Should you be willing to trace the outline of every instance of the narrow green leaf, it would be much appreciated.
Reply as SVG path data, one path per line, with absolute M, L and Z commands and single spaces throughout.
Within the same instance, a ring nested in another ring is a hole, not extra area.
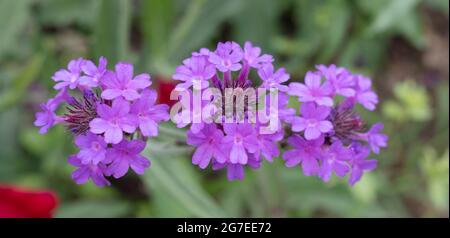
M 173 0 L 151 0 L 142 2 L 141 13 L 142 28 L 145 46 L 146 56 L 156 59 L 162 58 L 166 56 L 168 48 L 168 40 L 170 33 L 173 17 Z
M 40 72 L 42 68 L 44 61 L 44 57 L 38 54 L 34 56 L 25 68 L 18 74 L 16 78 L 12 80 L 10 87 L 4 92 L 0 93 L 0 112 L 14 105 L 24 98 L 24 94 L 26 93 L 28 87 L 36 78 Z
M 267 51 L 271 44 L 272 37 L 276 35 L 277 29 L 277 18 L 280 14 L 280 1 L 264 0 L 247 0 L 240 13 L 235 17 L 231 19 L 234 24 L 236 38 L 234 40 L 242 43 L 248 40 L 257 45 L 263 48 Z
M 0 59 L 6 51 L 12 48 L 11 46 L 15 43 L 15 39 L 19 36 L 19 34 L 23 29 L 26 23 L 29 16 L 28 9 L 30 2 L 29 0 L 0 0 L 0 27 L 1 31 L 0 38 Z
M 110 62 L 116 62 L 124 59 L 127 55 L 129 40 L 130 23 L 131 3 L 133 2 L 126 0 L 100 0 L 94 31 L 93 48 L 95 57 L 103 56 L 107 57 Z
M 179 23 L 172 35 L 169 46 L 170 51 L 169 52 L 170 57 L 178 62 L 179 60 L 188 56 L 190 52 L 197 50 L 201 47 L 204 47 L 208 45 L 208 40 L 210 40 L 219 29 L 220 24 L 224 22 L 225 20 L 238 14 L 244 1 L 236 0 L 230 0 L 226 1 L 218 0 L 197 0 L 192 2 L 183 18 L 179 22 Z
M 167 154 L 168 150 L 160 152 L 158 143 L 152 142 L 147 147 L 148 149 L 146 153 L 152 160 L 152 168 L 145 174 L 144 181 L 150 189 L 154 186 L 162 188 L 196 217 L 221 217 L 225 216 L 224 212 L 208 194 L 203 189 L 195 175 L 194 169 L 190 163 L 190 159 L 181 157 L 180 156 L 176 157 Z
M 64 204 L 57 210 L 56 217 L 65 218 L 63 217 L 80 218 L 110 218 L 121 217 L 126 216 L 130 209 L 129 204 L 123 201 L 100 201 L 84 200 Z

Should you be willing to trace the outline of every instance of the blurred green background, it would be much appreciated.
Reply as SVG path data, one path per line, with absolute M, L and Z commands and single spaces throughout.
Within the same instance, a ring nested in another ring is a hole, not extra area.
M 61 200 L 56 217 L 324 217 L 449 217 L 449 212 L 449 8 L 447 0 L 320 0 L 314 1 L 296 0 L 5 0 L 0 0 L 0 183 L 53 189 Z M 376 112 L 363 113 L 368 122 L 383 121 L 386 127 L 384 132 L 390 136 L 389 147 L 376 157 L 380 161 L 377 170 L 364 176 L 361 182 L 351 188 L 345 180 L 335 179 L 326 184 L 314 177 L 304 177 L 300 168 L 285 168 L 280 158 L 256 171 L 247 170 L 245 180 L 228 182 L 222 172 L 202 171 L 190 163 L 191 148 L 183 145 L 185 131 L 176 129 L 169 123 L 162 125 L 160 136 L 149 143 L 147 154 L 153 165 L 141 178 L 131 173 L 108 188 L 97 188 L 91 182 L 79 187 L 69 178 L 73 168 L 66 163 L 67 156 L 75 151 L 71 135 L 58 125 L 43 137 L 32 124 L 39 104 L 54 94 L 50 77 L 56 70 L 65 66 L 69 59 L 80 56 L 97 60 L 98 56 L 105 55 L 111 63 L 124 59 L 135 64 L 138 72 L 149 71 L 154 81 L 169 80 L 176 66 L 193 51 L 203 47 L 213 48 L 217 41 L 233 40 L 241 43 L 248 39 L 276 57 L 276 65 L 286 67 L 293 81 L 302 81 L 304 73 L 316 64 L 336 63 L 372 77 L 381 101 Z

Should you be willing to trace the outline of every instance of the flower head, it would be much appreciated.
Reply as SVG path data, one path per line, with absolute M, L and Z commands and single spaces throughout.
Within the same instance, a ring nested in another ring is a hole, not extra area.
M 380 133 L 383 127 L 382 123 L 376 123 L 367 131 L 365 122 L 355 108 L 355 104 L 359 102 L 366 110 L 374 110 L 379 98 L 371 88 L 371 80 L 365 76 L 352 74 L 349 70 L 342 67 L 319 65 L 317 71 L 307 72 L 305 79 L 305 84 L 299 83 L 290 83 L 288 94 L 298 97 L 299 101 L 304 103 L 300 106 L 300 116 L 290 116 L 287 122 L 292 124 L 292 132 L 301 132 L 293 135 L 287 140 L 292 149 L 286 151 L 283 156 L 286 162 L 286 166 L 290 167 L 301 164 L 304 174 L 308 176 L 314 175 L 319 177 L 326 182 L 330 180 L 333 173 L 340 177 L 350 174 L 348 182 L 353 185 L 361 179 L 363 173 L 375 169 L 377 160 L 364 160 L 369 156 L 371 151 L 376 154 L 380 153 L 380 148 L 387 146 L 388 136 Z
M 270 162 L 280 154 L 277 143 L 283 139 L 283 122 L 290 120 L 294 115 L 295 109 L 287 107 L 289 99 L 285 92 L 289 88 L 284 84 L 291 78 L 284 68 L 276 69 L 272 66 L 273 56 L 266 54 L 262 54 L 261 49 L 247 41 L 243 48 L 235 42 L 218 43 L 215 50 L 202 49 L 198 52 L 194 52 L 190 58 L 183 61 L 183 65 L 179 66 L 173 78 L 177 80 L 185 81 L 176 88 L 185 90 L 184 95 L 190 96 L 187 101 L 180 98 L 182 111 L 176 113 L 173 120 L 179 128 L 190 124 L 187 143 L 196 148 L 192 158 L 193 164 L 198 165 L 203 169 L 212 164 L 213 170 L 227 169 L 228 180 L 243 179 L 245 167 L 258 168 L 264 159 Z M 260 81 L 254 87 L 255 80 L 250 80 L 250 75 L 255 75 Z M 201 96 L 195 101 L 196 93 Z M 209 62 L 203 61 L 206 56 Z M 206 93 L 212 93 L 210 98 Z M 196 84 L 202 86 L 196 88 Z M 264 93 L 269 89 L 270 93 Z
M 150 76 L 145 73 L 133 77 L 133 66 L 128 63 L 122 62 L 115 65 L 115 71 L 107 70 L 107 59 L 101 56 L 97 67 L 92 61 L 81 59 L 72 60 L 69 64 L 68 70 L 64 69 L 58 71 L 53 78 L 57 83 L 54 88 L 60 89 L 56 96 L 40 106 L 43 111 L 36 113 L 35 125 L 40 127 L 40 134 L 46 133 L 48 129 L 59 123 L 64 124 L 75 137 L 74 141 L 79 150 L 76 154 L 70 156 L 68 162 L 77 168 L 72 174 L 73 180 L 79 185 L 91 180 L 98 186 L 111 185 L 106 177 L 111 176 L 117 178 L 122 177 L 130 166 L 136 173 L 141 174 L 150 166 L 150 162 L 141 155 L 149 138 L 158 135 L 158 124 L 169 119 L 168 111 L 169 107 L 164 104 L 156 104 L 157 93 L 149 88 L 151 84 Z M 55 114 L 59 107 L 65 104 L 65 112 L 61 115 Z

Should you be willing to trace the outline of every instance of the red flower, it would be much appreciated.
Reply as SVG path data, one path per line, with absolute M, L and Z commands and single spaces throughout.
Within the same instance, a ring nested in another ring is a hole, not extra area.
M 0 185 L 0 218 L 48 218 L 52 217 L 53 211 L 56 207 L 58 203 L 58 200 L 56 196 L 53 192 L 45 191 L 32 191 L 19 188 L 11 186 Z
M 158 77 L 157 83 L 156 88 L 157 86 L 158 98 L 158 103 L 165 104 L 169 105 L 170 107 L 176 103 L 178 101 L 176 100 L 172 100 L 170 99 L 170 95 L 173 89 L 175 88 L 176 84 L 176 83 L 160 77 Z

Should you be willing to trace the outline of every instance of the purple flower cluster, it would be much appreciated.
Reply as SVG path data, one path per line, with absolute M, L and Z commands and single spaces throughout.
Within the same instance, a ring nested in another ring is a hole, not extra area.
M 134 76 L 133 65 L 123 62 L 116 63 L 114 71 L 107 69 L 107 60 L 101 56 L 97 67 L 92 61 L 80 58 L 70 61 L 66 69 L 62 69 L 56 72 L 52 78 L 56 83 L 54 89 L 59 91 L 54 98 L 49 99 L 46 103 L 41 105 L 42 111 L 36 114 L 35 126 L 40 127 L 40 133 L 44 134 L 53 126 L 60 123 L 64 124 L 75 136 L 75 144 L 79 149 L 78 153 L 70 156 L 68 162 L 72 165 L 78 167 L 71 176 L 77 184 L 83 184 L 90 179 L 98 186 L 111 185 L 105 177 L 110 176 L 117 178 L 124 176 L 130 168 L 138 174 L 143 174 L 146 168 L 150 167 L 150 161 L 141 155 L 146 145 L 146 139 L 158 135 L 158 123 L 169 120 L 168 105 L 156 105 L 157 93 L 149 88 L 152 83 L 149 75 L 145 73 Z M 65 102 L 65 112 L 60 115 L 56 114 L 57 110 Z
M 246 42 L 243 48 L 235 42 L 219 43 L 214 51 L 202 49 L 198 52 L 194 52 L 190 58 L 184 60 L 182 65 L 177 68 L 172 78 L 183 82 L 177 85 L 178 91 L 187 90 L 191 96 L 194 90 L 202 91 L 209 87 L 217 90 L 222 97 L 226 98 L 226 89 L 240 90 L 255 89 L 254 83 L 249 76 L 254 69 L 254 76 L 259 76 L 260 80 L 259 88 L 279 90 L 277 101 L 278 111 L 277 127 L 268 133 L 262 133 L 260 129 L 267 126 L 268 122 L 261 120 L 257 116 L 256 121 L 249 120 L 252 114 L 250 103 L 245 104 L 243 108 L 234 108 L 236 113 L 229 115 L 224 109 L 228 106 L 225 99 L 216 104 L 208 99 L 202 98 L 201 110 L 195 110 L 191 108 L 182 111 L 175 120 L 178 127 L 191 125 L 187 135 L 187 143 L 196 148 L 192 158 L 192 163 L 205 170 L 211 163 L 213 170 L 227 168 L 228 180 L 244 179 L 244 167 L 259 168 L 264 158 L 270 162 L 281 154 L 277 144 L 283 137 L 283 129 L 281 123 L 290 119 L 295 113 L 295 109 L 287 108 L 288 98 L 286 94 L 289 86 L 283 85 L 290 77 L 283 68 L 275 70 L 272 55 L 261 54 L 261 48 L 253 46 L 251 42 Z M 260 109 L 264 108 L 268 110 L 271 99 L 268 94 L 262 101 L 258 100 L 254 105 Z M 209 122 L 202 120 L 185 123 L 181 120 L 187 117 L 204 119 L 212 118 L 216 119 Z M 203 114 L 209 106 L 211 113 Z M 237 114 L 239 110 L 243 114 Z
M 352 74 L 349 70 L 333 65 L 327 66 L 319 65 L 316 72 L 308 72 L 303 83 L 290 82 L 288 94 L 297 97 L 301 103 L 300 114 L 289 121 L 292 125 L 292 131 L 297 133 L 288 138 L 288 144 L 293 148 L 284 153 L 283 157 L 288 167 L 300 165 L 305 176 L 318 176 L 325 182 L 329 181 L 333 173 L 340 177 L 350 174 L 349 183 L 353 185 L 360 180 L 364 172 L 370 171 L 376 168 L 378 161 L 368 158 L 371 151 L 377 155 L 382 147 L 387 147 L 388 136 L 379 132 L 383 129 L 382 123 L 377 123 L 367 130 L 364 122 L 354 108 L 357 103 L 369 111 L 375 110 L 378 99 L 376 93 L 372 91 L 370 79 L 361 75 Z

